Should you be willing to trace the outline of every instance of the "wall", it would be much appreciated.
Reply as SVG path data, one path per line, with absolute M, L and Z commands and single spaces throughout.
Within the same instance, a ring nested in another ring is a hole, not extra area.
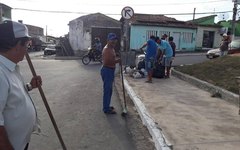
M 155 31 L 151 33 L 155 33 L 157 36 L 161 37 L 161 33 L 167 31 L 168 31 L 170 36 L 173 36 L 173 33 L 179 33 L 180 35 L 179 42 L 179 46 L 178 50 L 185 51 L 193 51 L 195 50 L 196 38 L 195 40 L 196 34 L 196 29 L 186 28 L 176 28 L 168 27 L 152 26 L 148 26 L 132 25 L 130 31 L 130 49 L 138 49 L 146 42 L 148 38 L 146 33 L 150 31 Z M 188 43 L 183 40 L 184 33 L 190 33 L 188 34 L 192 35 L 192 39 L 191 43 Z
M 84 32 L 83 23 L 81 20 L 75 20 L 70 23 L 72 24 L 69 24 L 69 41 L 72 48 L 76 54 L 78 54 L 80 50 L 87 50 L 88 47 L 91 46 L 91 40 L 90 31 L 88 32 Z

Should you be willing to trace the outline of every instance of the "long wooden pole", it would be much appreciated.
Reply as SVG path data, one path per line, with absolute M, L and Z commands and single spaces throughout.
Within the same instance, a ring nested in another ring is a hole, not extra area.
M 47 101 L 47 100 L 43 91 L 42 87 L 40 85 L 38 88 L 43 101 L 48 113 L 53 125 L 59 140 L 63 149 L 63 150 L 67 150 L 63 140 L 60 133 L 55 120 L 52 113 Z M 29 66 L 33 76 L 36 77 L 37 75 L 34 68 L 28 53 L 26 53 L 25 56 L 27 60 Z

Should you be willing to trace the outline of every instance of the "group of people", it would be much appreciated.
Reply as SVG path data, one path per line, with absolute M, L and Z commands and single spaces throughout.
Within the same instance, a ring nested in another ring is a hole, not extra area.
M 26 85 L 20 72 L 20 68 L 18 63 L 23 60 L 28 48 L 31 38 L 29 35 L 27 27 L 21 23 L 9 20 L 4 22 L 0 24 L 0 93 L 0 149 L 9 150 L 27 150 L 32 132 L 38 130 L 39 125 L 37 111 L 36 113 L 36 108 L 28 92 L 35 88 L 42 86 L 42 81 L 41 76 L 37 76 L 33 77 L 29 83 L 27 83 Z M 109 33 L 107 37 L 107 42 L 106 46 L 102 49 L 103 61 L 103 65 L 101 69 L 101 75 L 103 82 L 103 112 L 107 114 L 116 114 L 115 108 L 110 105 L 112 93 L 114 76 L 115 67 L 116 63 L 120 63 L 120 59 L 116 57 L 116 54 L 114 48 L 117 43 L 117 37 L 115 33 Z
M 147 47 L 146 49 L 145 62 L 145 68 L 148 74 L 148 78 L 146 82 L 148 83 L 152 83 L 153 70 L 155 66 L 156 63 L 160 63 L 165 66 L 165 72 L 166 70 L 165 78 L 169 78 L 170 76 L 170 71 L 173 59 L 175 56 L 176 45 L 175 44 L 173 41 L 173 37 L 169 37 L 165 34 L 161 37 L 161 38 L 153 36 L 154 35 L 150 36 L 150 38 L 140 49 Z

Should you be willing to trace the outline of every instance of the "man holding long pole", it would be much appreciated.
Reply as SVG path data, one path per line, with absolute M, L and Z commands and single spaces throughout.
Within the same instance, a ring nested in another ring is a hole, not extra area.
M 12 21 L 4 21 L 0 26 L 0 149 L 9 150 L 27 150 L 31 135 L 34 130 L 37 129 L 37 114 L 36 109 L 32 100 L 27 92 L 42 85 L 42 81 L 40 76 L 34 76 L 29 84 L 25 84 L 21 75 L 18 63 L 23 60 L 24 56 L 27 51 L 30 39 L 27 28 L 26 26 L 20 23 Z
M 113 106 L 110 106 L 113 86 L 114 76 L 115 69 L 115 65 L 118 63 L 120 63 L 120 59 L 116 58 L 116 55 L 114 47 L 116 46 L 117 42 L 117 37 L 115 33 L 109 33 L 107 39 L 107 43 L 105 47 L 103 49 L 102 55 L 103 61 L 103 65 L 101 69 L 101 75 L 103 82 L 103 112 L 106 114 L 116 114 L 116 111 L 115 111 Z

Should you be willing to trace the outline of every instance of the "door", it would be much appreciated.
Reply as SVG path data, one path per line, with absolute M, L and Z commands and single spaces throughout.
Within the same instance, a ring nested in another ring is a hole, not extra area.
M 172 34 L 173 38 L 173 42 L 175 42 L 176 46 L 176 50 L 179 50 L 180 48 L 180 39 L 181 33 L 179 32 L 173 32 L 173 36 Z
M 212 31 L 204 31 L 203 36 L 203 40 L 202 47 L 205 48 L 213 48 L 214 36 L 214 32 Z

